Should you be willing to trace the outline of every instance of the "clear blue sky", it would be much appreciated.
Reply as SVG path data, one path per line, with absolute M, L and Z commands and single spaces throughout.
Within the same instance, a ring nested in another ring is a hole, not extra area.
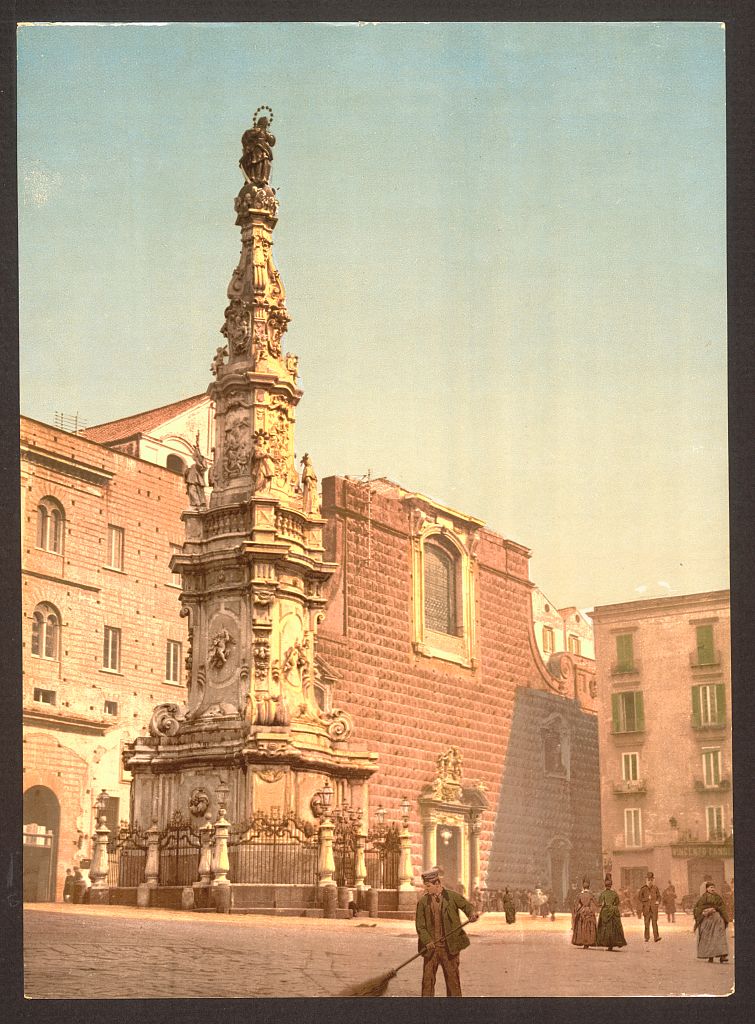
M 491 528 L 533 549 L 531 576 L 557 604 L 581 606 L 714 589 L 728 586 L 726 411 L 724 30 L 716 23 L 498 24 L 403 25 L 213 24 L 153 26 L 30 26 L 19 29 L 19 118 L 21 402 L 23 413 L 51 423 L 55 411 L 77 412 L 91 425 L 204 391 L 240 246 L 232 202 L 240 186 L 240 137 L 258 104 L 271 105 L 277 139 L 272 179 L 282 203 L 274 248 L 292 316 L 287 349 L 298 354 L 305 396 L 298 410 L 297 451 L 310 451 L 318 474 L 382 475 L 484 519 Z

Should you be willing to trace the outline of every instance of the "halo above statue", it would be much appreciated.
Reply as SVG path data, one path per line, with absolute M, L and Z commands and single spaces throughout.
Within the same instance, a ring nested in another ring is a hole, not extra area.
M 258 116 L 261 111 L 268 111 L 269 115 L 269 118 L 265 118 L 268 124 L 272 124 L 273 116 L 272 110 L 269 106 L 265 105 L 260 105 L 255 111 L 253 117 L 253 125 L 256 126 L 258 122 Z

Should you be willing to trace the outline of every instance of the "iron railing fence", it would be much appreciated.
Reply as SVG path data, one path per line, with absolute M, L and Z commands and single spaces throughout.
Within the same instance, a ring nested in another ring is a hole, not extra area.
M 282 815 L 257 812 L 246 822 L 231 827 L 228 841 L 229 863 L 229 882 L 239 883 L 316 885 L 318 880 L 319 840 L 317 829 L 312 823 L 299 821 L 292 813 Z
M 365 851 L 366 875 L 366 886 L 377 889 L 397 889 L 399 884 L 399 872 L 401 848 L 401 840 L 398 826 L 394 824 L 386 828 L 381 828 L 375 831 L 368 833 Z
M 147 851 L 147 838 L 145 830 L 124 823 L 110 835 L 108 843 L 108 865 L 107 886 L 112 887 L 136 887 L 144 881 Z
M 183 817 L 180 811 L 175 811 L 168 824 L 160 833 L 158 845 L 159 861 L 158 884 L 165 886 L 189 886 L 199 879 L 200 839 L 199 830 Z

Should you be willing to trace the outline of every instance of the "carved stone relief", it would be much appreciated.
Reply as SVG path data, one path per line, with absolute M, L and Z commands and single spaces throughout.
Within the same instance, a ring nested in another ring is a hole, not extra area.
M 247 351 L 251 334 L 251 313 L 247 303 L 239 299 L 233 299 L 225 311 L 225 321 L 221 331 L 228 340 L 233 354 L 240 355 Z
M 246 410 L 238 406 L 230 407 L 226 414 L 224 428 L 224 440 L 223 463 L 227 476 L 233 478 L 243 473 L 249 466 L 251 457 L 250 428 Z

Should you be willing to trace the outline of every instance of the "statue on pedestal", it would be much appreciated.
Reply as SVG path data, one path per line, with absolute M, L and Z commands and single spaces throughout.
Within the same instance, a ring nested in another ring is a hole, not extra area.
M 275 137 L 267 130 L 273 119 L 272 112 L 269 107 L 259 107 L 254 116 L 253 127 L 245 132 L 242 137 L 243 154 L 239 164 L 248 181 L 259 186 L 268 184 L 273 157 L 272 148 L 275 144 Z M 264 117 L 257 118 L 257 114 L 263 109 L 267 109 L 270 113 L 270 118 Z
M 184 477 L 188 496 L 191 507 L 200 511 L 206 511 L 205 484 L 205 473 L 208 467 L 208 462 L 201 452 L 199 446 L 199 435 L 197 434 L 193 451 L 194 463 L 184 471 Z

